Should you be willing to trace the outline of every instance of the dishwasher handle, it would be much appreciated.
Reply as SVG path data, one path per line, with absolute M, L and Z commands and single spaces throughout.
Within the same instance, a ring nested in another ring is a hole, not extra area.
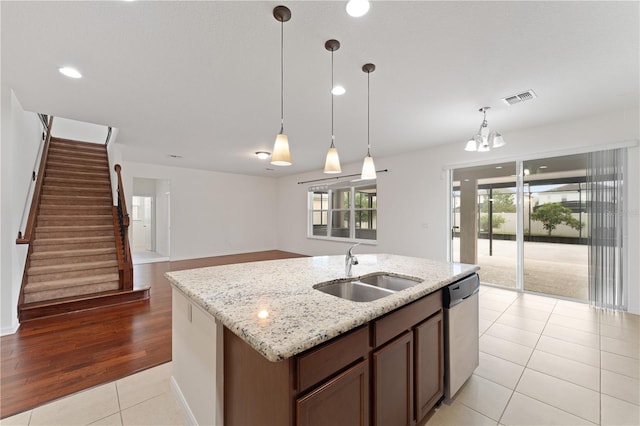
M 478 293 L 480 283 L 478 274 L 473 274 L 444 288 L 443 300 L 445 309 L 448 309 L 462 302 L 466 299 L 474 294 Z

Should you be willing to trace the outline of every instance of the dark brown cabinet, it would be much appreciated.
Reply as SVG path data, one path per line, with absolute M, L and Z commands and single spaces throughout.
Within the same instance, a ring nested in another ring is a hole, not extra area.
M 306 395 L 296 400 L 296 425 L 301 426 L 369 426 L 369 360 L 364 360 Z
M 280 362 L 270 362 L 229 330 L 224 329 L 224 424 L 228 426 L 253 424 L 281 426 L 350 426 L 363 425 L 388 426 L 413 425 L 422 420 L 444 394 L 443 384 L 444 370 L 442 292 L 436 291 L 315 348 Z
M 421 420 L 431 410 L 444 394 L 444 364 L 443 343 L 443 315 L 440 311 L 414 328 L 415 366 L 415 400 L 416 420 Z
M 373 353 L 374 374 L 372 378 L 373 400 L 373 424 L 377 426 L 396 425 L 410 425 L 421 421 L 444 394 L 444 369 L 442 297 L 441 292 L 436 292 L 373 321 L 374 342 L 377 347 Z M 388 340 L 399 335 L 394 340 Z
M 413 338 L 411 332 L 407 332 L 372 354 L 374 377 L 374 407 L 373 425 L 378 426 L 392 425 L 397 426 L 411 425 L 413 420 Z

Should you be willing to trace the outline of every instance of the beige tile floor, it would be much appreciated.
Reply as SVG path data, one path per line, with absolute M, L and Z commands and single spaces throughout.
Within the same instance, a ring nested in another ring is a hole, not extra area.
M 491 287 L 482 285 L 480 295 L 480 365 L 470 379 L 452 400 L 444 401 L 426 422 L 427 426 L 440 425 L 640 425 L 640 317 L 627 314 L 602 313 L 583 304 Z M 116 381 L 90 389 L 0 421 L 4 425 L 187 425 L 186 420 L 170 389 L 171 362 Z
M 453 399 L 440 405 L 425 424 L 429 426 L 446 425 L 640 425 L 640 316 L 597 311 L 585 304 L 486 286 L 482 286 L 480 294 L 480 364 L 470 379 Z

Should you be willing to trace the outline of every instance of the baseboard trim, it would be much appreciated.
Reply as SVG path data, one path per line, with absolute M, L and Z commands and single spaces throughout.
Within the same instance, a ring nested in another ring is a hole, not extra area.
M 5 327 L 0 330 L 0 336 L 4 336 L 11 335 L 16 333 L 20 326 L 21 325 L 17 322 L 16 322 L 9 327 Z
M 175 379 L 172 375 L 170 378 L 170 386 L 172 391 L 185 415 L 187 421 L 190 426 L 198 426 L 197 420 L 195 418 L 179 386 L 175 380 Z

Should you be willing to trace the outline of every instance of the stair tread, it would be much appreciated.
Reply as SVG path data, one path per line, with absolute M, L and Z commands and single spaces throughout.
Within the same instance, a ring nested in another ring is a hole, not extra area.
M 104 188 L 94 188 L 90 186 L 74 185 L 66 185 L 66 186 L 50 184 L 45 183 L 42 188 L 46 190 L 48 189 L 51 190 L 78 190 L 97 191 L 106 192 L 110 191 L 110 188 L 105 186 Z
M 115 241 L 115 236 L 91 236 L 89 237 L 80 237 L 58 238 L 38 238 L 33 241 L 32 245 L 47 245 L 70 244 L 82 243 L 95 242 L 102 242 Z
M 95 284 L 117 282 L 119 281 L 119 275 L 116 271 L 116 273 L 105 274 L 63 279 L 59 280 L 46 281 L 42 281 L 34 283 L 27 283 L 24 289 L 24 293 L 35 293 L 39 291 L 76 287 Z
M 74 225 L 66 226 L 54 225 L 49 226 L 37 226 L 35 230 L 54 231 L 63 231 L 76 230 L 80 231 L 84 229 L 85 230 L 98 230 L 113 229 L 113 225 Z
M 118 263 L 117 260 L 106 260 L 108 261 L 84 262 L 80 263 L 64 264 L 53 265 L 33 266 L 28 269 L 28 275 L 39 275 L 49 273 L 55 273 L 75 271 L 96 269 L 110 267 L 117 267 Z
M 110 199 L 110 197 L 106 196 L 96 196 L 90 195 L 92 196 L 78 195 L 55 195 L 45 194 L 41 197 L 48 199 L 70 198 L 79 199 Z
M 79 220 L 84 218 L 87 219 L 98 219 L 113 218 L 112 214 L 108 214 L 92 214 L 72 215 L 68 215 L 42 214 L 38 215 L 38 219 L 52 220 L 59 219 L 68 219 Z
M 116 253 L 115 245 L 113 248 L 109 247 L 105 248 L 77 249 L 73 250 L 49 251 L 35 252 L 31 254 L 31 259 L 37 260 L 42 259 L 61 257 L 74 257 L 91 255 L 102 254 L 107 254 Z
M 70 139 L 55 137 L 51 137 L 51 144 L 60 145 L 70 146 L 78 148 L 106 151 L 104 144 L 98 143 L 94 143 L 85 141 Z

